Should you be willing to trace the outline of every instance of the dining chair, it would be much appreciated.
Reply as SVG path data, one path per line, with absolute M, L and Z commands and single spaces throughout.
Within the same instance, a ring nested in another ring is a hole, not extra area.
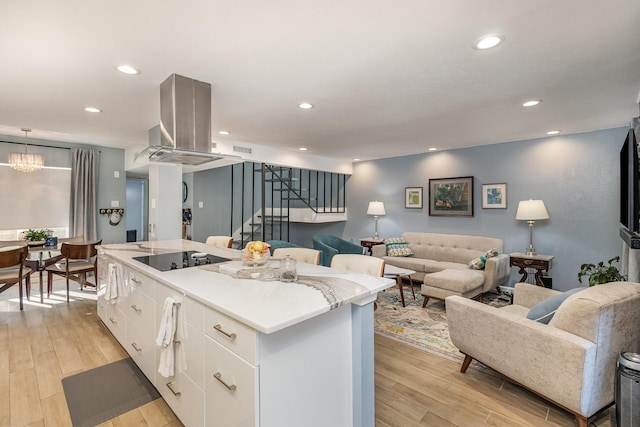
M 23 265 L 24 260 L 28 254 L 28 246 L 15 247 L 6 247 L 0 250 L 0 292 L 3 292 L 18 282 L 19 288 L 19 302 L 20 310 L 23 310 L 23 280 L 24 278 L 27 288 L 30 284 L 30 277 L 31 269 Z
M 233 242 L 233 238 L 229 236 L 208 236 L 205 242 L 206 244 L 218 247 L 227 248 L 231 248 Z
M 384 273 L 385 261 L 380 258 L 365 255 L 353 254 L 337 254 L 332 257 L 330 267 L 345 270 L 352 272 L 368 274 L 374 276 L 383 277 Z
M 53 274 L 58 275 L 66 278 L 66 284 L 67 302 L 69 302 L 69 279 L 79 282 L 82 291 L 86 285 L 97 287 L 98 269 L 97 264 L 98 260 L 96 247 L 102 243 L 102 239 L 96 242 L 83 244 L 67 243 L 63 243 L 60 250 L 62 259 L 54 264 L 48 266 L 45 271 L 47 271 L 47 291 L 49 296 L 52 292 Z M 93 272 L 97 284 L 87 283 L 87 273 Z
M 313 249 L 300 247 L 289 247 L 285 248 L 278 248 L 273 251 L 272 258 L 275 259 L 283 259 L 288 255 L 292 258 L 300 262 L 317 265 L 319 264 L 321 252 Z

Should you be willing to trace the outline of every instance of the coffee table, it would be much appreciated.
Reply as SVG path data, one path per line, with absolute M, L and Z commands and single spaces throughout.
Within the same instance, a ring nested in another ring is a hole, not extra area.
M 410 274 L 416 273 L 416 271 L 408 269 L 397 267 L 389 264 L 385 264 L 384 277 L 393 278 L 395 277 L 397 282 L 402 304 L 403 307 L 405 307 L 405 302 L 402 283 L 402 278 L 406 276 L 409 280 L 412 292 L 414 299 L 416 299 L 415 292 L 413 286 L 413 282 Z

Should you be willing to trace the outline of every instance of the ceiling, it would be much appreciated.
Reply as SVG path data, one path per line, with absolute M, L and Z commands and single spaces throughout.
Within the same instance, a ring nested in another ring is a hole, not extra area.
M 307 146 L 309 154 L 344 159 L 369 159 L 421 153 L 433 146 L 441 150 L 544 137 L 549 129 L 572 133 L 625 126 L 638 114 L 640 83 L 640 1 L 535 0 L 521 1 L 343 0 L 170 0 L 50 1 L 25 0 L 1 2 L 0 55 L 2 62 L 0 85 L 0 135 L 23 135 L 19 128 L 30 127 L 34 138 L 122 147 L 148 144 L 147 131 L 159 122 L 159 84 L 173 72 L 212 84 L 212 131 L 214 141 L 236 141 L 292 150 Z M 485 52 L 472 48 L 473 41 L 488 33 L 506 36 L 504 43 Z M 127 63 L 141 69 L 141 75 L 129 76 L 116 71 L 115 66 Z M 521 104 L 529 99 L 543 99 L 540 105 L 524 109 Z M 100 107 L 102 113 L 85 113 L 84 106 Z M 296 106 L 303 100 L 315 106 L 305 111 Z M 231 135 L 217 134 L 226 129 Z

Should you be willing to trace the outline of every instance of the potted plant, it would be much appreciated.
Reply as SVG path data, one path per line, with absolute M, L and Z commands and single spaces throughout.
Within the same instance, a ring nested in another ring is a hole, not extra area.
M 23 232 L 24 238 L 28 245 L 32 246 L 43 245 L 48 237 L 50 236 L 50 230 L 44 229 L 29 229 Z
M 603 261 L 599 262 L 597 265 L 593 264 L 582 264 L 578 276 L 579 283 L 582 283 L 582 276 L 588 276 L 589 280 L 589 286 L 618 281 L 626 281 L 627 277 L 621 274 L 617 267 L 612 264 L 615 262 L 619 262 L 620 258 L 617 256 L 608 261 L 608 265 L 605 265 Z

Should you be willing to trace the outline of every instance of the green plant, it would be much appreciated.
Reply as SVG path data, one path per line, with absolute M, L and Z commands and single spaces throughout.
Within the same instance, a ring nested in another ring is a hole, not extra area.
M 589 276 L 589 286 L 618 281 L 625 281 L 627 280 L 626 276 L 622 275 L 616 266 L 613 265 L 614 262 L 619 262 L 620 258 L 617 256 L 608 261 L 608 265 L 605 265 L 603 261 L 599 262 L 597 265 L 593 264 L 582 264 L 578 276 L 579 283 L 582 283 L 582 276 Z
M 24 240 L 29 241 L 43 241 L 47 239 L 50 235 L 50 231 L 46 229 L 29 229 L 23 232 L 24 236 Z

